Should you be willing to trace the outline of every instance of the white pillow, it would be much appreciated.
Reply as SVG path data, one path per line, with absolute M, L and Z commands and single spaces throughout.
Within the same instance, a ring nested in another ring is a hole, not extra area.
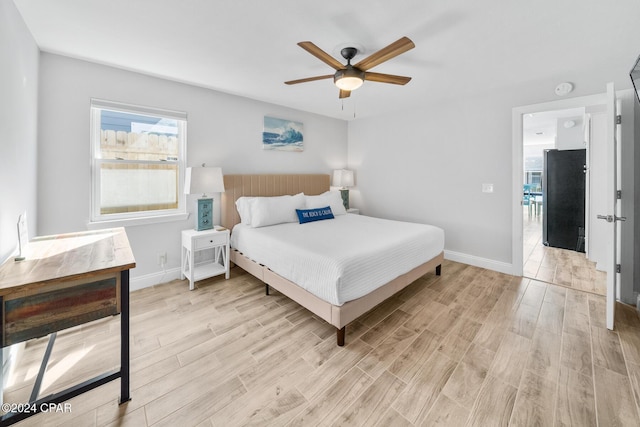
M 334 215 L 342 215 L 346 214 L 346 210 L 343 203 L 340 192 L 336 191 L 329 191 L 315 196 L 305 195 L 305 201 L 307 209 L 313 209 L 325 207 L 329 205 Z
M 255 228 L 272 225 L 291 222 L 298 222 L 298 218 L 296 213 L 296 209 L 303 209 L 305 206 L 305 200 L 303 192 L 293 196 L 257 197 L 253 198 L 250 202 L 250 217 L 251 227 Z
M 256 197 L 249 197 L 243 196 L 238 198 L 236 202 L 236 207 L 241 219 L 241 223 L 247 225 L 251 225 L 251 218 L 250 213 L 251 215 L 250 202 Z

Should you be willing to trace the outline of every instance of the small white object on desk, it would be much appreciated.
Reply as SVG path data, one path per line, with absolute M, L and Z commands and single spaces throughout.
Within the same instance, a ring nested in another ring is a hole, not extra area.
M 18 242 L 19 247 L 19 251 L 18 255 L 13 259 L 16 261 L 22 261 L 26 258 L 23 255 L 23 250 L 26 249 L 29 240 L 28 237 L 28 233 L 26 213 L 25 211 L 23 214 L 19 216 L 17 224 Z
M 351 209 L 347 209 L 347 213 L 352 214 L 359 215 L 360 213 L 359 209 L 355 208 L 349 208 Z
M 229 230 L 225 228 L 217 227 L 217 229 L 199 231 L 192 229 L 182 230 L 181 269 L 181 279 L 188 278 L 190 291 L 194 289 L 195 282 L 224 273 L 227 280 L 229 277 L 229 250 L 229 240 L 230 234 Z M 196 253 L 204 250 L 213 250 L 213 257 L 202 262 L 195 263 Z

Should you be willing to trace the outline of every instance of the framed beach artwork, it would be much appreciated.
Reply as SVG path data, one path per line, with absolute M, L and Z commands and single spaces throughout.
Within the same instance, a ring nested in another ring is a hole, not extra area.
M 263 139 L 263 150 L 294 151 L 300 152 L 303 151 L 303 123 L 265 116 L 264 118 Z

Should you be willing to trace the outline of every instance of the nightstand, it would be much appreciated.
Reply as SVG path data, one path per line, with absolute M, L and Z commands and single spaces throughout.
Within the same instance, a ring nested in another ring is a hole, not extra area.
M 225 273 L 225 278 L 229 279 L 229 243 L 230 231 L 226 229 L 220 231 L 212 230 L 197 231 L 192 229 L 182 231 L 181 269 L 181 279 L 189 278 L 189 289 L 193 291 L 195 282 L 204 279 Z M 213 256 L 203 260 L 199 260 L 196 264 L 196 253 L 207 250 L 213 251 Z
M 352 214 L 360 215 L 358 214 L 360 214 L 359 209 L 355 208 L 351 208 L 347 210 L 347 213 Z

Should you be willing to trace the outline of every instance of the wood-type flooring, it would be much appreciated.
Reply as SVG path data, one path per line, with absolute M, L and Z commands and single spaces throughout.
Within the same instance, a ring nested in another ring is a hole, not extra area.
M 444 262 L 441 276 L 430 273 L 348 326 L 345 347 L 336 347 L 334 328 L 276 291 L 266 297 L 263 284 L 236 266 L 229 280 L 219 277 L 199 282 L 195 291 L 189 291 L 187 281 L 175 281 L 131 293 L 131 402 L 118 406 L 119 380 L 69 400 L 70 411 L 43 413 L 17 424 L 21 426 L 277 426 L 353 425 L 364 426 L 615 426 L 640 426 L 640 319 L 633 307 L 618 305 L 616 331 L 607 331 L 604 322 L 605 299 L 598 295 L 448 261 Z M 60 332 L 43 383 L 43 396 L 117 366 L 119 355 L 119 316 Z M 47 338 L 29 341 L 4 393 L 4 402 L 15 403 L 28 400 Z
M 523 256 L 524 260 L 523 275 L 529 278 L 602 295 L 606 295 L 606 272 L 597 270 L 595 263 L 586 258 L 585 253 L 564 249 L 544 246 L 542 242 L 542 214 L 535 215 L 530 214 L 526 206 L 523 208 Z

